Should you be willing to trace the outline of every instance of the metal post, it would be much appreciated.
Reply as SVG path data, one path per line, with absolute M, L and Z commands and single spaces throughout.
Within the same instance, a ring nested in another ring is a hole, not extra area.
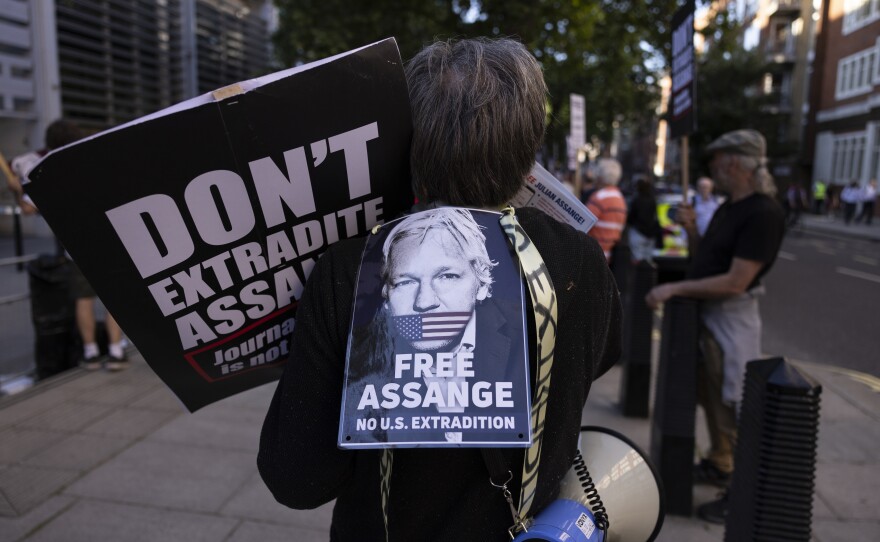
M 642 260 L 633 271 L 624 300 L 625 308 L 623 332 L 624 342 L 621 363 L 623 371 L 620 392 L 620 404 L 623 415 L 629 417 L 647 418 L 649 414 L 649 403 L 651 372 L 651 359 L 654 312 L 645 304 L 645 296 L 656 283 L 656 269 L 652 263 Z
M 13 223 L 14 245 L 15 257 L 20 258 L 23 256 L 23 235 L 22 231 L 20 207 L 16 206 L 13 209 Z M 24 270 L 24 265 L 21 261 L 16 264 L 16 269 L 20 272 Z
M 699 326 L 697 301 L 689 298 L 675 297 L 664 303 L 661 343 L 651 435 L 651 457 L 664 483 L 667 513 L 674 515 L 690 516 L 692 512 L 693 461 L 695 440 L 694 433 L 696 405 L 696 368 Z

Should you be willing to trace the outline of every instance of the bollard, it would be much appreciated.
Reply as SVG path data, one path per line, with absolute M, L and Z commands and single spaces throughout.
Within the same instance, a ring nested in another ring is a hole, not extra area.
M 624 300 L 623 335 L 623 351 L 621 359 L 622 373 L 620 392 L 620 404 L 623 415 L 629 417 L 648 418 L 649 408 L 653 322 L 653 312 L 645 302 L 645 297 L 656 283 L 656 269 L 652 263 L 642 260 L 635 266 L 628 294 Z
M 811 515 L 814 485 L 821 387 L 811 378 L 781 358 L 748 362 L 738 425 L 738 440 L 734 456 L 735 467 L 729 491 L 728 512 L 725 528 L 725 541 L 755 540 L 794 541 L 808 542 L 811 538 Z
M 16 258 L 22 258 L 24 250 L 20 208 L 16 206 L 13 212 L 13 224 L 14 246 L 14 250 Z M 20 262 L 17 265 L 17 269 L 20 273 L 24 268 L 24 264 Z
M 693 463 L 695 440 L 694 434 L 696 405 L 696 365 L 698 353 L 698 337 L 699 329 L 697 300 L 675 297 L 664 303 L 661 343 L 651 433 L 651 457 L 664 483 L 666 509 L 669 514 L 689 517 L 692 512 Z
M 74 316 L 74 304 L 70 296 L 69 282 L 70 264 L 66 259 L 47 255 L 42 255 L 29 263 L 28 267 L 32 317 L 35 334 L 35 359 L 38 379 L 46 378 L 75 366 L 77 361 L 77 355 Z
M 630 293 L 633 273 L 632 253 L 628 245 L 621 241 L 614 245 L 611 251 L 611 258 L 609 266 L 622 298 Z

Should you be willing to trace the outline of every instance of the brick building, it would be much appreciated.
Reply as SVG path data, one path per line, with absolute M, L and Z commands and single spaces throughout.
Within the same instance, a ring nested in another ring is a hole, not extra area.
M 827 0 L 823 3 L 810 90 L 810 109 L 805 139 L 804 159 L 811 171 L 813 180 L 821 179 L 841 186 L 856 180 L 862 186 L 870 179 L 880 177 L 880 0 Z

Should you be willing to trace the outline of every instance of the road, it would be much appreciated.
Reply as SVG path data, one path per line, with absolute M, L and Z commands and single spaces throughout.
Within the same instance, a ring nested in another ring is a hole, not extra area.
M 880 243 L 810 232 L 796 232 L 786 237 L 776 264 L 764 280 L 768 293 L 761 301 L 761 311 L 764 324 L 763 349 L 767 355 L 780 355 L 799 360 L 826 364 L 860 371 L 880 377 Z

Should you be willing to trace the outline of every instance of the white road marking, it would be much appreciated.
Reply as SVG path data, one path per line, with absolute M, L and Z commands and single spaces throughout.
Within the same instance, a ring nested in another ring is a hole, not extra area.
M 877 266 L 878 264 L 878 260 L 874 258 L 867 257 L 859 255 L 853 255 L 853 260 L 857 262 L 863 263 L 868 265 Z
M 797 261 L 797 258 L 798 259 L 796 255 L 788 252 L 783 251 L 779 251 L 778 256 L 778 258 L 785 260 L 792 261 Z
M 836 267 L 835 270 L 838 273 L 845 275 L 863 279 L 875 282 L 880 283 L 880 275 L 873 274 L 871 273 L 867 273 L 843 267 Z
M 829 249 L 825 247 L 819 246 L 820 247 L 816 247 L 817 252 L 828 255 L 836 255 L 837 253 L 835 250 Z

